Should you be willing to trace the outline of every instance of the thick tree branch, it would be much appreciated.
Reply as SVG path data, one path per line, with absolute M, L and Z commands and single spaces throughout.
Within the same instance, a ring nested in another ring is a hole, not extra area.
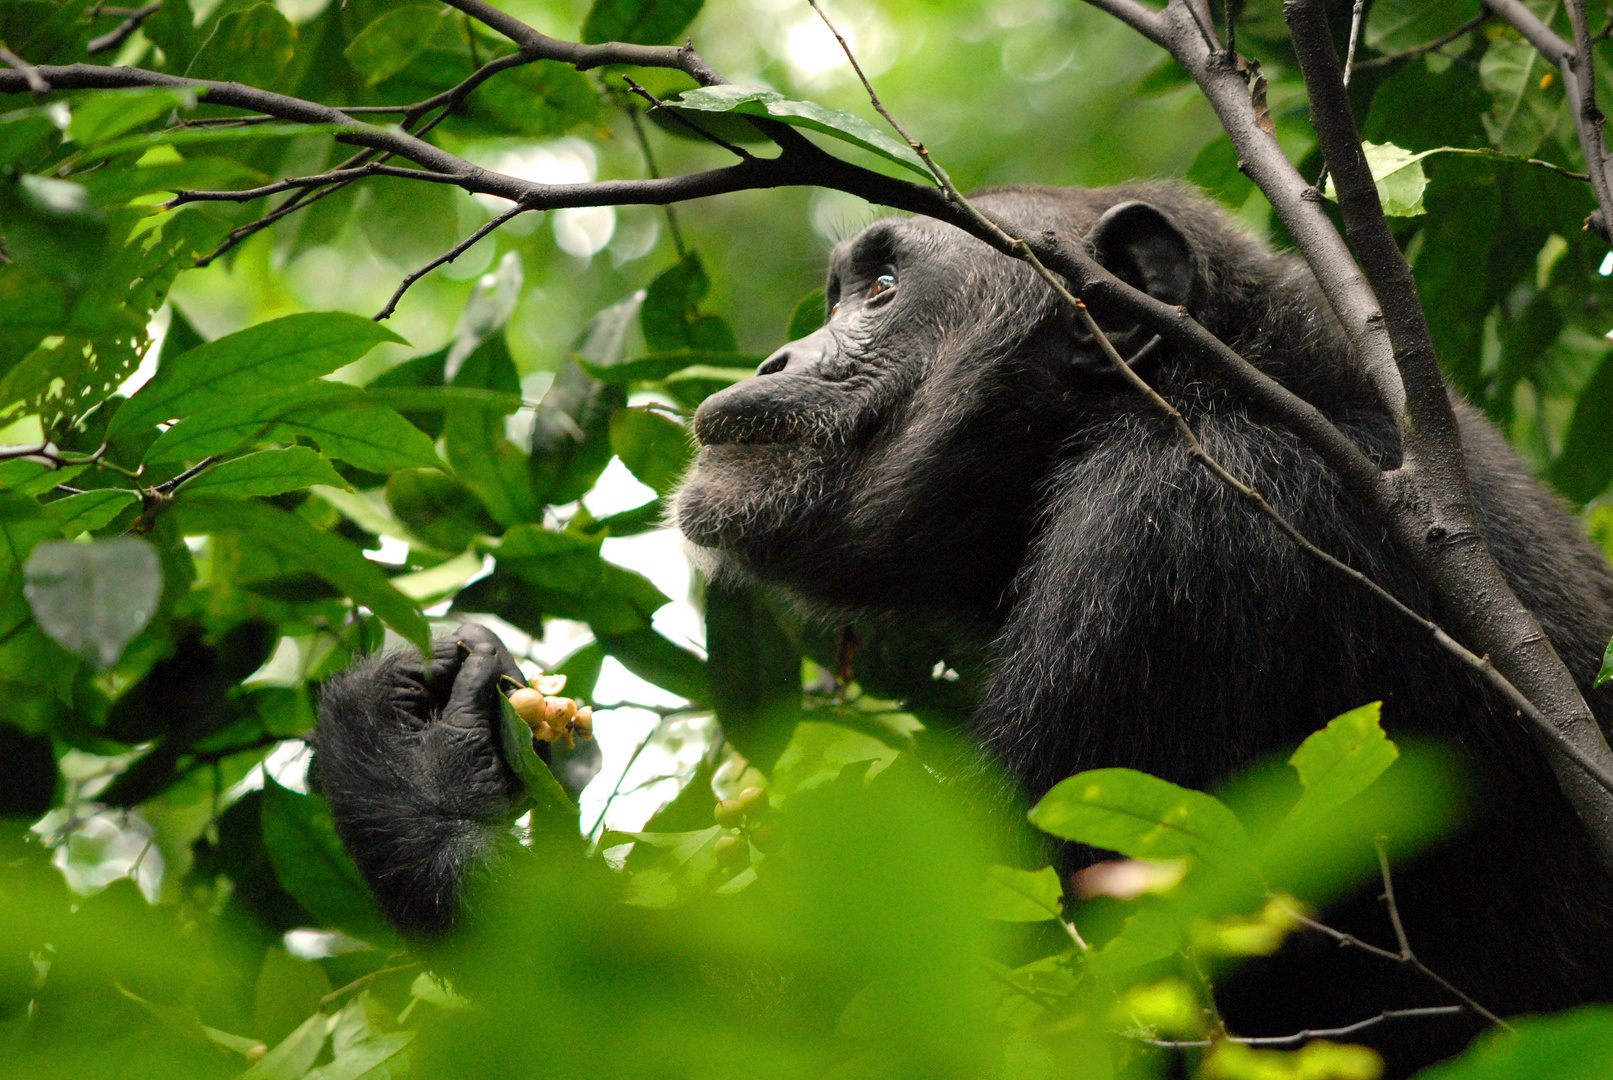
M 1284 10 L 1310 97 L 1313 125 L 1335 178 L 1342 216 L 1363 268 L 1382 305 L 1381 314 L 1405 388 L 1406 416 L 1402 431 L 1404 465 L 1388 475 L 1373 501 L 1398 543 L 1458 619 L 1459 629 L 1548 720 L 1561 737 L 1548 741 L 1548 754 L 1561 784 L 1605 862 L 1613 867 L 1613 799 L 1578 763 L 1582 754 L 1597 763 L 1596 776 L 1613 769 L 1613 753 L 1573 680 L 1534 617 L 1515 597 L 1482 539 L 1466 472 L 1460 433 L 1410 271 L 1388 227 L 1354 121 L 1321 0 L 1286 0 Z M 1571 758 L 1561 751 L 1563 738 L 1577 747 Z
M 1154 11 L 1131 0 L 1088 0 L 1094 6 L 1116 16 L 1165 49 L 1191 74 L 1209 101 L 1239 154 L 1239 167 L 1263 192 L 1316 276 L 1329 303 L 1390 414 L 1398 417 L 1404 409 L 1403 392 L 1394 360 L 1393 349 L 1378 313 L 1378 300 L 1324 210 L 1321 197 L 1287 158 L 1275 138 L 1262 127 L 1251 96 L 1247 73 L 1208 42 L 1197 16 L 1185 0 L 1172 0 L 1164 10 Z

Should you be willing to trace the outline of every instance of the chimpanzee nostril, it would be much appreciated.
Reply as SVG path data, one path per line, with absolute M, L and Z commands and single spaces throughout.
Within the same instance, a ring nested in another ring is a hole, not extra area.
M 777 373 L 785 369 L 789 360 L 789 353 L 780 351 L 767 358 L 758 366 L 756 374 L 759 376 Z

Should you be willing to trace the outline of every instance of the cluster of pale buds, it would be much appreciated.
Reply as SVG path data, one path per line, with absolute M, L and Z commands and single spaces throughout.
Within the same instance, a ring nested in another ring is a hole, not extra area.
M 530 727 L 535 738 L 548 742 L 564 741 L 568 748 L 575 746 L 574 738 L 593 738 L 593 713 L 589 706 L 579 704 L 575 699 L 558 696 L 565 688 L 566 675 L 544 675 L 533 679 L 530 687 L 522 687 L 511 692 L 507 698 L 517 713 Z

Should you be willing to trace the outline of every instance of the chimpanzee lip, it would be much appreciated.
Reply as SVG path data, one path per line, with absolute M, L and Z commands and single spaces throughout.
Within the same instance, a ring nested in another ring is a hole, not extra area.
M 707 447 L 731 445 L 775 445 L 798 441 L 809 434 L 809 429 L 801 417 L 774 413 L 750 415 L 718 411 L 696 417 L 695 433 L 700 442 Z

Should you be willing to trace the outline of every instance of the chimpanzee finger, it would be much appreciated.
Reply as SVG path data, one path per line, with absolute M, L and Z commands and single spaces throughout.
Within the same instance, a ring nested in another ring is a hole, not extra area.
M 495 730 L 501 713 L 498 696 L 507 658 L 502 658 L 485 644 L 476 644 L 465 657 L 453 682 L 452 690 L 442 712 L 442 720 L 450 726 L 461 728 Z
M 497 635 L 491 630 L 479 624 L 466 622 L 455 629 L 454 635 L 457 640 L 462 642 L 472 651 L 492 650 L 499 660 L 501 674 L 521 685 L 526 685 L 526 679 L 518 664 Z M 507 691 L 514 688 L 505 683 L 503 688 Z

